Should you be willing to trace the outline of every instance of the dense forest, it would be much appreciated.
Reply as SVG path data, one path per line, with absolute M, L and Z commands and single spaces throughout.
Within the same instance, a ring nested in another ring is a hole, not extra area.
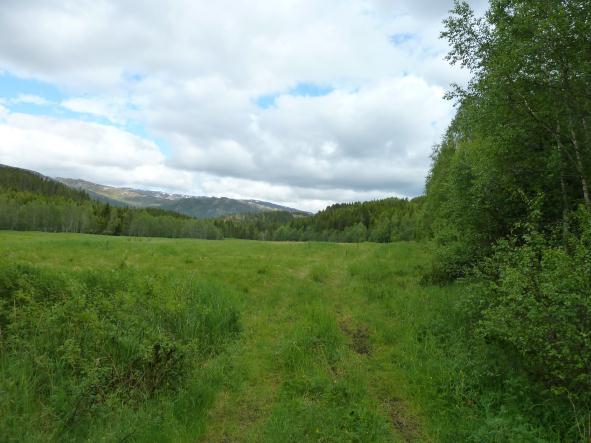
M 233 238 L 284 241 L 321 241 L 354 243 L 368 241 L 384 243 L 405 240 L 416 240 L 424 237 L 426 232 L 422 224 L 422 210 L 424 198 L 420 197 L 411 200 L 394 198 L 372 201 L 332 205 L 312 216 L 304 216 L 296 213 L 276 212 L 228 217 L 214 221 L 216 225 L 223 231 L 225 236 Z
M 222 232 L 210 221 L 198 220 L 172 212 L 155 209 L 137 209 L 113 206 L 93 200 L 85 193 L 68 187 L 58 182 L 32 172 L 16 168 L 0 166 L 0 229 L 23 230 L 33 230 L 53 232 L 92 233 L 101 234 L 158 237 L 181 237 L 211 239 L 223 238 Z
M 435 152 L 426 187 L 425 225 L 433 234 L 437 247 L 433 267 L 425 279 L 442 284 L 461 277 L 470 284 L 466 295 L 467 329 L 486 343 L 488 363 L 481 366 L 495 374 L 489 382 L 520 385 L 521 412 L 574 432 L 568 439 L 586 440 L 591 407 L 591 228 L 589 184 L 591 161 L 591 2 L 578 0 L 492 0 L 487 14 L 478 18 L 466 2 L 456 2 L 443 34 L 452 47 L 447 59 L 471 71 L 471 80 L 466 87 L 456 86 L 448 96 L 457 103 L 457 114 Z M 489 364 L 491 359 L 506 362 L 502 366 Z

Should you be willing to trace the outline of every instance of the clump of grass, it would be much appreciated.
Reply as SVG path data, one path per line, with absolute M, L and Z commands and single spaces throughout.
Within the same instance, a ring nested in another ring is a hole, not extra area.
M 289 374 L 280 389 L 279 399 L 267 420 L 263 435 L 265 441 L 363 441 L 382 442 L 391 441 L 391 435 L 387 419 L 378 408 L 368 391 L 362 376 L 352 369 L 349 361 L 351 357 L 347 342 L 335 318 L 319 307 L 313 307 L 303 321 L 294 328 L 293 335 L 281 353 L 280 361 Z
M 297 325 L 290 340 L 288 340 L 285 346 L 281 351 L 282 356 L 280 360 L 286 369 L 290 371 L 296 371 L 306 367 L 314 363 L 317 358 L 320 358 L 328 364 L 334 366 L 341 357 L 343 350 L 344 338 L 335 319 L 318 308 L 312 307 L 304 322 Z
M 327 280 L 329 273 L 326 267 L 321 265 L 317 265 L 313 267 L 312 267 L 309 274 L 312 281 L 319 284 L 323 283 Z
M 164 281 L 147 281 L 126 268 L 106 272 L 87 271 L 80 274 L 65 274 L 21 264 L 2 263 L 0 267 L 0 392 L 0 433 L 5 440 L 87 439 L 100 429 L 117 439 L 129 438 L 126 433 L 139 428 L 140 423 L 161 423 L 163 408 L 169 408 L 174 398 L 186 398 L 187 393 L 209 392 L 205 385 L 195 383 L 194 376 L 201 362 L 219 353 L 240 331 L 240 317 L 233 297 L 217 285 L 203 282 L 180 286 Z M 203 421 L 205 417 L 197 415 L 194 420 Z

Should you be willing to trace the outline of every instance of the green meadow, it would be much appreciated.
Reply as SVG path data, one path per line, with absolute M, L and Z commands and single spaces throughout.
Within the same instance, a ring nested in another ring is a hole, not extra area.
M 475 393 L 466 373 L 470 368 L 471 350 L 461 343 L 462 327 L 455 308 L 459 286 L 440 287 L 421 285 L 421 277 L 431 253 L 427 244 L 404 242 L 389 244 L 281 243 L 231 240 L 219 241 L 158 239 L 0 231 L 0 436 L 2 441 L 150 441 L 341 442 L 438 441 L 504 441 L 517 430 L 513 418 L 487 417 L 495 402 Z

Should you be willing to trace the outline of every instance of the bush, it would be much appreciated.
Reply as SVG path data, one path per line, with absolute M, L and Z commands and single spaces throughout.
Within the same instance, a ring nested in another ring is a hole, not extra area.
M 495 342 L 517 355 L 532 378 L 542 383 L 550 391 L 567 394 L 575 402 L 588 408 L 591 404 L 591 218 L 587 210 L 580 210 L 576 217 L 573 230 L 565 246 L 561 246 L 548 235 L 544 236 L 536 228 L 534 222 L 519 226 L 524 233 L 512 239 L 499 242 L 492 257 L 486 260 L 479 268 L 471 288 L 470 307 L 477 321 L 477 331 L 489 342 Z

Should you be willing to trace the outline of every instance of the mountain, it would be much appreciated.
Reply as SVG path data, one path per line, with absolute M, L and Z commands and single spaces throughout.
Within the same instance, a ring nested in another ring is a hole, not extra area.
M 72 188 L 85 191 L 92 197 L 115 206 L 123 206 L 157 208 L 175 212 L 197 218 L 215 218 L 238 214 L 251 214 L 280 211 L 306 215 L 306 212 L 268 202 L 256 200 L 242 200 L 223 197 L 214 197 L 194 196 L 128 188 L 120 188 L 98 184 L 78 179 L 56 178 L 56 180 Z
M 153 207 L 149 208 L 116 207 L 95 200 L 84 190 L 70 187 L 58 181 L 29 170 L 0 165 L 0 230 L 8 230 L 81 233 L 130 236 L 217 239 L 223 239 L 223 231 L 215 225 L 215 220 L 196 219 L 182 214 Z

